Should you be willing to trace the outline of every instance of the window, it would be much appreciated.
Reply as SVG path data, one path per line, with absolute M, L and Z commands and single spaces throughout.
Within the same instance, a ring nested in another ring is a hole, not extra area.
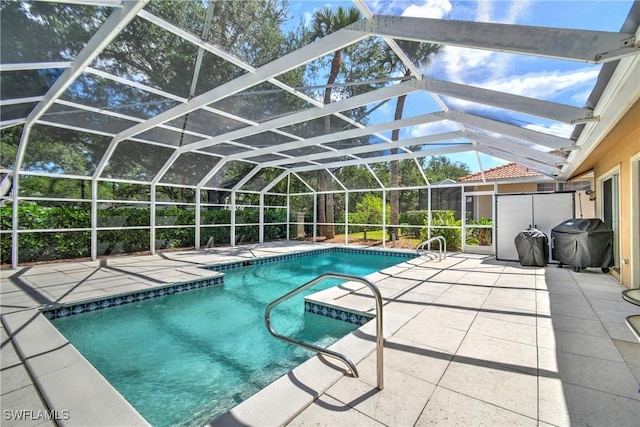
M 565 183 L 560 183 L 559 190 L 562 191 L 586 191 L 591 189 L 591 181 L 572 181 Z M 537 183 L 537 192 L 551 192 L 556 191 L 558 185 L 554 182 L 549 182 L 545 183 Z

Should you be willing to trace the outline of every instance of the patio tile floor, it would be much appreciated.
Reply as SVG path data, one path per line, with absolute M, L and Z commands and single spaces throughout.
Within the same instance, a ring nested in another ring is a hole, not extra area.
M 211 423 L 217 426 L 262 425 L 374 425 L 399 426 L 448 425 L 636 425 L 640 419 L 640 344 L 623 322 L 626 316 L 640 313 L 640 308 L 620 299 L 623 287 L 610 276 L 592 268 L 576 273 L 568 268 L 532 268 L 479 255 L 451 254 L 442 261 L 413 260 L 372 275 L 385 297 L 385 315 L 384 390 L 376 389 L 376 355 L 353 339 L 345 341 L 341 348 L 354 348 L 363 355 L 357 362 L 360 378 L 326 373 L 326 366 L 303 365 L 291 374 L 299 382 L 258 394 Z M 4 410 L 69 411 L 69 418 L 58 420 L 59 425 L 143 425 L 147 423 L 96 373 L 35 309 L 45 305 L 108 295 L 213 274 L 196 266 L 318 248 L 326 245 L 283 242 L 227 248 L 46 265 L 1 271 L 2 348 L 1 393 L 4 426 L 55 425 L 48 420 L 6 418 Z M 371 298 L 358 285 L 354 294 L 338 297 L 365 311 L 371 309 Z M 367 342 L 372 339 L 368 332 L 361 333 Z M 272 405 L 266 418 L 264 404 Z

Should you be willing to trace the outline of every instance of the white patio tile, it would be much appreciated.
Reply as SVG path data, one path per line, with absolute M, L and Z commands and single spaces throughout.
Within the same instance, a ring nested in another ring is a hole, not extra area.
M 377 390 L 376 385 L 374 362 L 372 357 L 366 367 L 364 362 L 359 365 L 359 371 L 369 373 L 364 379 L 342 378 L 325 393 L 327 395 L 354 408 L 373 419 L 387 425 L 396 426 L 413 425 L 416 421 L 435 388 L 435 385 L 402 372 L 397 371 L 389 367 L 385 368 L 384 385 L 383 390 Z
M 351 426 L 369 426 L 373 427 L 378 426 L 382 427 L 385 425 L 380 423 L 366 415 L 327 395 L 323 395 L 287 425 L 292 427 L 303 426 L 336 426 L 340 425 Z
M 457 426 L 537 426 L 536 418 L 527 417 L 497 406 L 438 386 L 415 426 L 429 426 L 434 425 Z
M 449 289 L 452 285 L 451 283 L 445 283 L 439 282 L 427 281 L 420 284 L 416 287 L 412 289 L 412 292 L 438 296 L 442 295 L 445 291 Z
M 614 340 L 614 344 L 615 344 L 618 350 L 625 361 L 638 382 L 640 383 L 640 343 L 636 342 L 630 342 L 624 341 Z
M 412 341 L 395 336 L 385 342 L 384 357 L 385 372 L 389 370 L 400 372 L 428 382 L 435 385 L 439 382 L 453 357 L 453 354 L 416 341 Z
M 512 309 L 522 309 L 535 312 L 537 305 L 536 297 L 537 291 L 533 290 L 513 289 L 497 288 L 493 288 L 487 298 L 484 305 L 495 306 Z
M 3 410 L 2 427 L 36 427 L 45 426 L 52 427 L 56 426 L 55 422 L 37 417 L 38 413 L 44 413 L 47 409 L 41 400 L 35 387 L 30 385 L 2 395 L 2 408 Z M 8 417 L 4 411 L 13 411 L 19 412 L 9 412 Z M 21 413 L 18 411 L 27 411 Z
M 417 316 L 416 315 L 415 320 L 422 321 L 430 325 L 434 328 L 444 327 L 466 331 L 468 330 L 476 316 L 476 312 L 473 310 L 468 310 L 441 304 L 434 302 L 434 304 L 427 307 Z
M 479 255 L 452 254 L 441 262 L 412 260 L 374 275 L 387 299 L 385 307 L 385 332 L 385 391 L 375 391 L 376 358 L 371 341 L 350 338 L 336 344 L 334 348 L 366 358 L 358 364 L 361 379 L 344 377 L 327 393 L 293 420 L 292 425 L 422 425 L 430 424 L 452 425 L 534 425 L 539 415 L 538 425 L 630 425 L 639 418 L 640 345 L 623 322 L 625 313 L 640 313 L 640 309 L 620 299 L 621 287 L 613 278 L 593 268 L 576 274 L 568 268 L 529 268 Z M 56 330 L 42 316 L 26 310 L 40 304 L 6 279 L 13 276 L 32 288 L 36 297 L 71 301 L 142 290 L 169 281 L 208 276 L 210 272 L 198 269 L 193 263 L 207 264 L 318 248 L 318 244 L 280 243 L 198 251 L 167 252 L 161 255 L 112 258 L 106 260 L 46 265 L 2 272 L 2 314 L 11 331 L 29 323 L 29 327 L 15 334 L 21 350 L 32 356 L 28 364 L 40 382 L 57 383 L 75 375 L 76 351 L 49 333 Z M 30 408 L 37 395 L 9 342 L 2 348 L 2 405 L 10 407 Z M 88 404 L 69 404 L 78 420 L 88 420 L 94 412 L 119 405 L 120 396 L 87 390 Z M 253 410 L 250 420 L 267 422 L 273 396 L 265 388 L 261 407 Z M 313 399 L 307 394 L 303 399 L 283 398 L 292 405 L 286 411 L 289 420 Z M 219 419 L 216 425 L 240 425 L 248 419 L 234 417 L 242 412 L 234 412 Z M 372 303 L 366 290 L 344 297 Z M 56 405 L 78 392 L 70 389 L 55 396 Z M 317 375 L 308 375 L 300 381 L 315 388 Z M 135 416 L 121 418 L 127 424 L 145 423 Z M 49 394 L 55 389 L 42 383 Z M 6 387 L 19 389 L 7 393 Z
M 538 348 L 539 369 L 557 373 L 557 377 L 565 383 L 584 387 L 632 399 L 640 402 L 640 395 L 638 391 L 638 384 L 625 362 L 618 362 L 542 348 Z
M 0 327 L 0 332 L 2 347 L 0 352 L 1 362 L 0 366 L 4 369 L 12 367 L 21 364 L 21 360 L 17 354 L 13 345 L 9 340 L 9 337 L 4 327 Z
M 23 364 L 19 364 L 11 367 L 6 367 L 3 365 L 0 375 L 1 393 L 4 400 L 4 395 L 32 385 L 32 382 Z
M 455 356 L 463 357 L 471 363 L 476 363 L 480 364 L 493 363 L 501 364 L 513 369 L 531 374 L 535 374 L 537 367 L 537 359 L 536 346 L 524 344 L 513 341 L 470 333 L 468 332 Z
M 417 318 L 402 327 L 395 335 L 399 338 L 426 345 L 452 354 L 457 351 L 465 336 L 466 332 L 459 329 L 455 329 L 440 325 L 436 326 L 426 321 Z
M 517 274 L 502 274 L 495 282 L 494 286 L 498 288 L 502 287 L 509 288 L 536 289 L 536 276 L 532 274 L 523 274 L 519 273 Z
M 551 317 L 540 317 L 537 325 L 541 328 L 546 328 L 558 331 L 563 331 L 602 337 L 608 337 L 607 331 L 599 320 L 595 319 L 587 319 L 578 317 L 555 314 Z
M 491 337 L 507 340 L 529 345 L 536 346 L 536 328 L 534 323 L 533 325 L 519 322 L 515 322 L 496 318 L 490 318 L 479 315 L 474 321 L 468 333 L 471 333 Z
M 540 421 L 559 426 L 577 425 L 582 426 L 632 426 L 637 425 L 640 418 L 640 403 L 635 400 L 571 384 L 552 378 L 540 377 Z
M 618 350 L 609 337 L 597 336 L 592 336 L 587 334 L 563 331 L 546 328 L 538 328 L 539 347 L 575 354 L 587 356 L 619 362 L 624 362 Z
M 499 273 L 487 272 L 468 272 L 456 282 L 458 283 L 471 284 L 476 285 L 493 286 L 501 275 Z
M 478 312 L 478 318 L 495 319 L 508 322 L 517 323 L 525 325 L 536 326 L 540 319 L 541 315 L 536 314 L 536 312 L 532 310 L 519 310 L 487 304 L 484 304 L 482 308 Z
M 443 376 L 438 385 L 457 392 L 531 418 L 537 418 L 538 412 L 538 393 L 537 376 L 512 370 L 501 365 L 486 363 L 476 360 L 470 360 L 456 356 Z

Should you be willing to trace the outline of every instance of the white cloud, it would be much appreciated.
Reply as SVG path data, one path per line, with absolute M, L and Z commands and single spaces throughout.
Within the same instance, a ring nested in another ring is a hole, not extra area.
M 574 125 L 562 123 L 550 125 L 539 125 L 531 124 L 523 126 L 524 128 L 539 132 L 548 134 L 564 138 L 569 138 L 574 130 Z
M 592 91 L 590 88 L 588 88 L 581 92 L 576 93 L 572 96 L 571 100 L 573 101 L 574 105 L 582 106 L 586 105 L 588 99 Z
M 495 2 L 489 1 L 478 1 L 478 7 L 475 20 L 479 22 L 490 22 L 493 15 L 493 3 Z
M 435 61 L 437 65 L 435 69 L 448 80 L 468 83 L 472 81 L 480 81 L 488 76 L 495 78 L 504 76 L 514 68 L 513 61 L 515 57 L 505 54 L 498 54 L 493 51 L 464 48 L 453 46 L 446 46 L 440 57 Z M 471 18 L 476 22 L 489 22 L 507 24 L 515 24 L 527 13 L 531 4 L 530 0 L 517 0 L 519 1 L 505 2 L 482 1 L 475 3 L 464 3 L 465 7 L 476 6 L 476 10 Z M 450 15 L 456 20 L 456 10 L 454 9 Z
M 452 7 L 450 0 L 416 0 L 412 1 L 404 0 L 368 0 L 367 3 L 370 9 L 377 14 L 383 14 L 409 16 L 416 17 L 433 18 L 437 19 L 442 18 L 451 11 Z
M 405 138 L 412 138 L 443 133 L 447 132 L 451 132 L 460 130 L 459 126 L 453 122 L 448 120 L 444 120 L 442 121 L 427 123 L 412 127 L 407 129 L 408 133 Z
M 508 93 L 541 99 L 553 100 L 567 90 L 583 90 L 586 88 L 592 87 L 599 73 L 598 68 L 582 68 L 580 69 L 563 72 L 555 70 L 549 71 L 528 73 L 521 75 L 517 75 L 485 82 L 482 87 Z
M 452 6 L 449 0 L 425 0 L 421 4 L 413 4 L 408 7 L 402 12 L 402 16 L 418 17 L 423 18 L 441 19 L 451 11 Z
M 434 67 L 436 71 L 442 70 L 448 80 L 455 82 L 463 82 L 468 83 L 472 79 L 485 73 L 480 70 L 487 70 L 491 65 L 491 57 L 494 56 L 494 52 L 483 50 L 479 50 L 464 48 L 453 46 L 446 46 L 434 62 Z

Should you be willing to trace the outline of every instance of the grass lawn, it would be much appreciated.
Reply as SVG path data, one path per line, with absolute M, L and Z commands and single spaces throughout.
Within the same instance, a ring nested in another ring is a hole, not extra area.
M 382 229 L 377 230 L 367 231 L 365 241 L 364 232 L 352 233 L 349 234 L 349 244 L 359 245 L 357 244 L 374 245 L 381 244 L 383 234 Z M 391 247 L 413 249 L 420 241 L 419 239 L 408 237 L 403 237 L 401 236 L 399 240 L 393 243 L 389 240 L 386 241 L 387 247 Z M 335 236 L 330 242 L 343 243 L 345 236 L 341 234 Z

